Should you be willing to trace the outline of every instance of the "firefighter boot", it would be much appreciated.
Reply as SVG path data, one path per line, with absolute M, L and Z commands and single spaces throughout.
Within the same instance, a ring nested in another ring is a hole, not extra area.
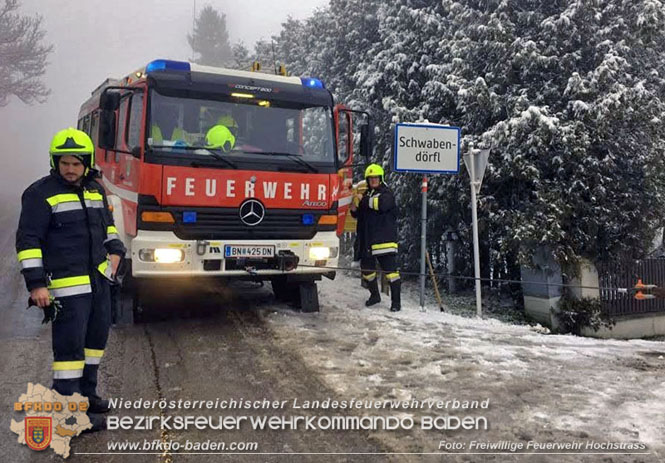
M 401 282 L 402 281 L 399 280 L 391 282 L 390 286 L 391 296 L 391 305 L 390 309 L 393 313 L 401 310 L 401 300 L 400 296 L 401 286 Z
M 54 379 L 53 382 L 52 389 L 59 393 L 59 394 L 69 396 L 81 392 L 80 387 L 80 378 L 75 378 L 71 379 Z
M 83 433 L 92 433 L 108 429 L 107 428 L 107 424 L 106 417 L 100 414 L 92 413 L 88 411 L 87 415 L 92 425 L 92 428 L 89 428 L 83 431 Z
M 107 413 L 110 409 L 108 400 L 101 399 L 96 393 L 97 377 L 99 365 L 95 364 L 86 364 L 84 368 L 83 375 L 81 379 L 81 389 L 84 396 L 88 397 L 89 401 L 89 412 L 94 414 Z
M 379 292 L 377 279 L 376 278 L 368 282 L 368 288 L 370 292 L 370 297 L 365 303 L 366 307 L 369 307 L 379 303 L 381 300 L 380 294 Z

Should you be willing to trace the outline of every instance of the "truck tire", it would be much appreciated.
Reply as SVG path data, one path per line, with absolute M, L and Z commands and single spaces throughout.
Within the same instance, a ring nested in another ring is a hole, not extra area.
M 317 287 L 315 282 L 304 282 L 299 284 L 299 305 L 302 312 L 319 312 L 320 310 Z

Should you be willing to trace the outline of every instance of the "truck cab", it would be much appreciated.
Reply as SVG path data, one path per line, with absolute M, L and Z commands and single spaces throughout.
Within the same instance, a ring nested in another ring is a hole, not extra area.
M 181 278 L 238 278 L 270 281 L 277 298 L 293 302 L 304 311 L 318 311 L 316 281 L 323 277 L 334 278 L 340 252 L 339 241 L 351 196 L 351 168 L 353 161 L 353 111 L 335 103 L 331 92 L 317 78 L 276 75 L 211 67 L 178 61 L 156 60 L 119 80 L 107 79 L 81 108 L 78 125 L 93 136 L 102 182 L 107 191 L 118 230 L 128 250 L 126 276 L 116 306 L 115 320 L 130 322 L 146 288 Z M 361 151 L 370 150 L 367 124 L 361 131 Z

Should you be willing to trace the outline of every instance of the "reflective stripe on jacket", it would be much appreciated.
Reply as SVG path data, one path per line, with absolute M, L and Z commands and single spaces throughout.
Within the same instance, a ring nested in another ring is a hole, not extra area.
M 93 270 L 110 276 L 107 268 L 108 254 L 124 255 L 125 249 L 118 236 L 103 188 L 94 180 L 95 170 L 84 178 L 81 186 L 70 185 L 53 170 L 50 175 L 39 180 L 26 189 L 22 197 L 22 208 L 16 238 L 16 248 L 20 265 L 28 290 L 40 287 L 48 287 L 55 297 L 61 297 L 90 292 L 90 275 Z
M 397 252 L 397 208 L 393 192 L 383 182 L 375 189 L 366 191 L 356 210 L 352 215 L 358 219 L 358 227 L 363 226 L 361 255 L 381 255 Z

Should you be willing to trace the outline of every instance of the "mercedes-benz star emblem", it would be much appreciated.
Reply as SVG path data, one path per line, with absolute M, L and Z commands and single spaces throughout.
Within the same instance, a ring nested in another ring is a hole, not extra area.
M 261 223 L 265 216 L 265 209 L 261 202 L 257 200 L 253 199 L 249 199 L 242 203 L 239 209 L 239 215 L 242 222 L 248 226 L 252 227 L 257 225 Z

